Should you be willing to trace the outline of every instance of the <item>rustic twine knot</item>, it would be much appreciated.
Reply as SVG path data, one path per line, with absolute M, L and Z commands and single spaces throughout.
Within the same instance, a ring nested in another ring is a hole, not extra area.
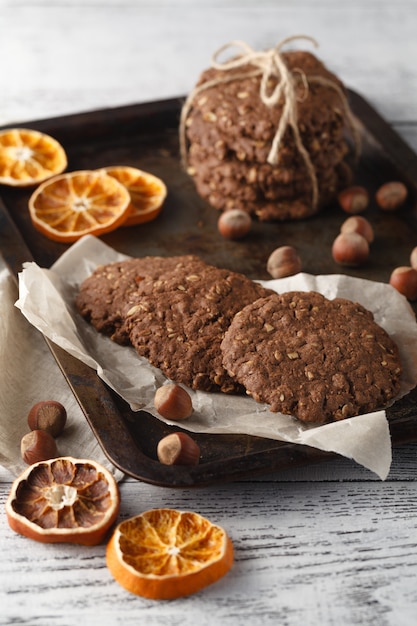
M 278 164 L 280 144 L 288 127 L 292 129 L 296 146 L 306 165 L 312 184 L 312 202 L 314 207 L 318 205 L 319 195 L 317 177 L 311 158 L 302 141 L 298 125 L 297 112 L 297 103 L 308 96 L 309 84 L 315 83 L 335 89 L 339 97 L 354 140 L 356 154 L 357 158 L 360 151 L 360 137 L 345 94 L 336 82 L 321 76 L 312 75 L 308 76 L 299 69 L 290 70 L 285 63 L 281 51 L 285 45 L 295 40 L 303 39 L 310 42 L 317 48 L 317 42 L 311 37 L 304 35 L 296 35 L 284 39 L 274 47 L 265 51 L 256 51 L 245 42 L 237 40 L 229 42 L 222 46 L 213 54 L 211 67 L 226 73 L 194 88 L 187 98 L 181 111 L 180 130 L 180 149 L 182 161 L 185 168 L 187 163 L 186 132 L 185 134 L 186 121 L 194 99 L 202 91 L 218 85 L 261 75 L 259 95 L 262 102 L 268 107 L 276 106 L 281 100 L 283 107 L 281 117 L 273 139 L 267 161 L 272 167 Z M 240 48 L 241 52 L 227 61 L 220 62 L 218 58 L 223 52 L 233 48 Z M 297 93 L 300 77 L 304 87 L 304 95 L 300 97 Z M 275 84 L 271 90 L 272 80 Z

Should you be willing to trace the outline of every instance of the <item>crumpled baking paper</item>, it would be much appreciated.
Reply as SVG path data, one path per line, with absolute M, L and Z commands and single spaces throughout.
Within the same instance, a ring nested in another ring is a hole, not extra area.
M 168 381 L 160 371 L 149 364 L 130 347 L 120 346 L 98 333 L 76 313 L 74 301 L 79 285 L 98 265 L 128 258 L 91 236 L 86 236 L 71 247 L 49 270 L 41 268 L 36 263 L 27 263 L 19 276 L 19 298 L 16 305 L 30 322 L 46 336 L 76 357 L 97 370 L 98 375 L 130 404 L 133 411 L 144 409 L 160 419 L 153 406 L 153 398 L 156 388 Z M 251 397 L 190 391 L 194 408 L 193 416 L 180 424 L 189 431 L 211 433 L 243 433 L 310 446 L 342 455 L 355 461 L 385 479 L 389 473 L 392 457 L 390 434 L 385 411 L 381 410 L 335 423 L 318 426 L 305 425 L 293 417 L 268 411 L 267 406 L 256 402 Z M 417 385 L 417 326 L 414 312 L 406 299 L 389 285 L 342 275 L 323 275 L 317 276 L 301 273 L 293 277 L 259 282 L 279 292 L 291 290 L 317 291 L 329 298 L 344 297 L 358 302 L 373 312 L 376 322 L 388 332 L 399 347 L 404 371 L 399 399 Z

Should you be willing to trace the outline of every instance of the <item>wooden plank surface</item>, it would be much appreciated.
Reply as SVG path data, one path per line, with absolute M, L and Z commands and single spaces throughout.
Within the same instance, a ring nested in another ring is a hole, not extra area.
M 239 626 L 250 618 L 250 624 L 329 626 L 343 625 L 408 626 L 417 623 L 417 445 L 408 445 L 394 450 L 391 472 L 385 483 L 347 459 L 198 490 L 157 488 L 129 479 L 121 484 L 122 504 L 121 519 L 152 507 L 167 506 L 194 510 L 224 525 L 235 542 L 236 562 L 230 574 L 218 584 L 194 596 L 172 602 L 158 603 L 131 596 L 113 581 L 105 566 L 104 547 L 44 546 L 13 534 L 6 524 L 4 504 L 13 476 L 0 468 L 0 625 L 68 626 L 79 623 L 105 626 L 119 624 L 216 625 Z M 232 39 L 243 39 L 258 49 L 270 46 L 288 35 L 303 33 L 314 36 L 321 44 L 316 53 L 353 88 L 366 97 L 417 152 L 417 0 L 375 0 L 341 3 L 328 0 L 283 2 L 275 0 L 120 0 L 0 0 L 0 125 L 181 95 L 189 90 L 217 47 Z
M 250 624 L 325 624 L 336 626 L 343 624 L 413 624 L 417 599 L 417 553 L 416 549 L 417 489 L 415 481 L 382 482 L 286 482 L 272 479 L 256 483 L 244 483 L 195 491 L 155 489 L 130 481 L 122 485 L 122 516 L 132 516 L 142 509 L 164 506 L 196 510 L 226 527 L 234 541 L 236 558 L 232 571 L 223 581 L 194 596 L 167 603 L 158 603 L 131 596 L 113 582 L 104 562 L 104 546 L 82 549 L 71 546 L 45 546 L 9 534 L 1 517 L 2 555 L 0 566 L 1 580 L 2 624 L 74 624 L 78 621 L 90 624 L 135 624 L 142 619 L 151 624 L 231 624 L 241 624 L 251 615 Z

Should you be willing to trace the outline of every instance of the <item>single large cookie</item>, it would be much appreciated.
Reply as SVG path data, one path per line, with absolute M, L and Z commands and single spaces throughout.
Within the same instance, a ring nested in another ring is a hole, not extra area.
M 100 332 L 109 336 L 119 344 L 129 344 L 129 338 L 123 326 L 124 319 L 123 311 L 129 308 L 140 299 L 141 293 L 140 283 L 146 278 L 154 280 L 164 273 L 178 267 L 187 267 L 189 272 L 193 268 L 207 266 L 202 260 L 192 255 L 169 257 L 150 256 L 129 259 L 100 266 L 82 283 L 76 298 L 76 306 L 81 315 Z
M 272 292 L 238 273 L 212 266 L 188 268 L 183 266 L 164 273 L 158 280 L 144 279 L 141 283 L 141 296 L 138 302 L 125 311 L 124 331 L 129 334 L 131 343 L 140 355 L 146 358 L 169 378 L 192 388 L 205 391 L 244 392 L 242 386 L 229 376 L 222 364 L 221 341 L 234 315 L 248 304 Z
M 357 303 L 339 298 L 330 301 L 317 292 L 289 292 L 262 298 L 249 305 L 235 316 L 222 343 L 223 363 L 230 375 L 240 382 L 257 401 L 269 404 L 271 411 L 293 415 L 305 422 L 321 423 L 343 419 L 382 408 L 396 396 L 400 388 L 401 365 L 397 347 L 391 338 L 374 320 L 372 313 Z

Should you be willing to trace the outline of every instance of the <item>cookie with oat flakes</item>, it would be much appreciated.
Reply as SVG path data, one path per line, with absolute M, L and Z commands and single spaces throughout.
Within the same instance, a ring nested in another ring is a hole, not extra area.
M 239 273 L 211 266 L 176 267 L 156 280 L 148 278 L 141 282 L 141 299 L 124 313 L 124 329 L 137 352 L 164 373 L 169 378 L 196 390 L 236 393 L 243 392 L 242 386 L 230 377 L 223 366 L 220 344 L 227 329 L 235 314 L 251 302 L 273 292 Z
M 122 313 L 140 300 L 141 290 L 140 285 L 145 278 L 155 280 L 165 272 L 179 266 L 202 267 L 206 265 L 202 260 L 193 255 L 171 257 L 150 256 L 128 259 L 99 266 L 91 275 L 84 280 L 79 289 L 75 304 L 79 313 L 100 332 L 111 337 L 116 342 L 122 344 L 129 344 L 129 338 L 123 327 L 124 317 Z
M 282 60 L 291 74 L 295 100 L 298 134 L 288 125 L 282 135 L 277 153 L 277 162 L 270 164 L 269 155 L 282 118 L 286 119 L 284 95 L 274 105 L 265 104 L 260 96 L 262 77 L 251 64 L 243 65 L 229 81 L 227 73 L 217 68 L 210 68 L 202 73 L 196 85 L 197 89 L 207 84 L 194 98 L 185 123 L 188 145 L 187 164 L 189 173 L 193 176 L 198 193 L 215 208 L 222 211 L 232 208 L 243 208 L 263 221 L 274 220 L 301 219 L 311 216 L 335 199 L 339 190 L 349 184 L 353 175 L 348 161 L 350 149 L 346 133 L 348 125 L 343 101 L 345 89 L 340 79 L 327 69 L 319 59 L 309 52 L 296 50 L 282 53 Z M 318 195 L 317 202 L 313 202 L 313 179 L 297 140 L 298 136 L 315 172 Z M 270 92 L 274 89 L 277 78 L 271 78 Z
M 223 363 L 229 374 L 242 384 L 254 399 L 269 405 L 271 411 L 294 415 L 302 421 L 317 424 L 344 419 L 383 408 L 398 394 L 402 369 L 397 346 L 384 329 L 376 323 L 372 313 L 359 304 L 342 298 L 330 300 L 315 292 L 288 292 L 259 299 L 246 307 L 235 316 L 221 344 Z

